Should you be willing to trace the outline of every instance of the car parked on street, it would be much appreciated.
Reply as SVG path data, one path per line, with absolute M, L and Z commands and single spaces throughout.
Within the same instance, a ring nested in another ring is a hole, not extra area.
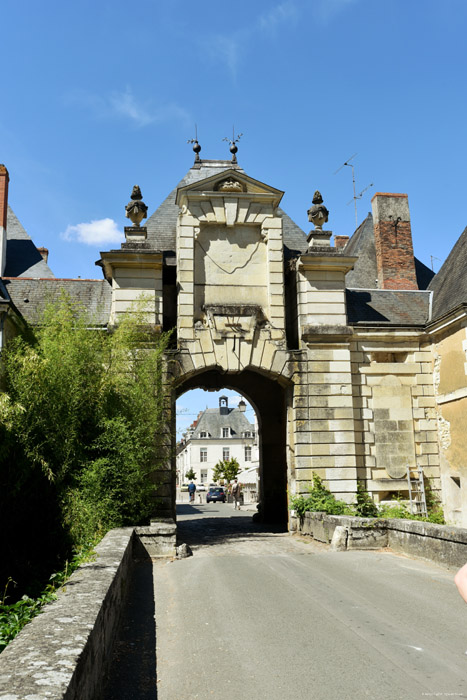
M 206 498 L 206 503 L 213 502 L 221 502 L 226 503 L 226 495 L 225 491 L 223 487 L 211 487 L 207 493 Z

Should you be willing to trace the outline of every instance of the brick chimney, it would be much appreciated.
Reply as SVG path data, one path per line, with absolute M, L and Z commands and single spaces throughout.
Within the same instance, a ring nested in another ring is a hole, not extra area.
M 372 204 L 377 267 L 378 275 L 378 287 L 384 289 L 417 290 L 418 286 L 416 278 L 412 239 L 408 198 L 407 194 L 381 193 L 375 193 L 372 199 Z
M 347 244 L 349 240 L 349 236 L 341 235 L 335 235 L 334 238 L 334 246 L 338 249 L 344 249 Z
M 0 164 L 0 275 L 1 277 L 4 273 L 6 262 L 6 250 L 7 234 L 6 230 L 7 226 L 8 196 L 9 174 L 7 169 L 4 164 Z

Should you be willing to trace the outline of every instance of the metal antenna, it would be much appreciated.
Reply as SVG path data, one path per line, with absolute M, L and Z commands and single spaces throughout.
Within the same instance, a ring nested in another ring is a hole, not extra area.
M 431 268 L 434 273 L 434 268 L 433 261 L 436 260 L 440 261 L 441 263 L 441 259 L 438 258 L 432 255 L 430 255 L 431 261 Z
M 355 169 L 353 164 L 349 162 L 358 154 L 354 153 L 351 157 L 346 160 L 335 172 L 334 175 L 336 174 L 345 166 L 351 167 L 352 171 L 353 191 L 353 198 L 347 203 L 350 204 L 354 200 L 355 214 L 355 227 L 358 227 L 357 201 L 357 199 L 360 199 L 366 190 L 373 186 L 373 182 L 369 185 L 357 195 L 356 192 Z
M 353 198 L 347 202 L 347 205 L 351 204 L 351 202 L 355 199 L 361 199 L 363 194 L 371 187 L 373 186 L 373 183 L 370 183 L 367 187 L 363 189 L 360 193 Z

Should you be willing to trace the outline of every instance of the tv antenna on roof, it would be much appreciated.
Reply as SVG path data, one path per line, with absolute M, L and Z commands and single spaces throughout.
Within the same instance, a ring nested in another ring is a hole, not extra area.
M 347 203 L 350 204 L 354 200 L 355 214 L 355 226 L 357 229 L 358 225 L 357 204 L 357 199 L 361 198 L 364 192 L 374 185 L 372 183 L 365 188 L 357 195 L 356 193 L 355 170 L 353 163 L 349 162 L 358 154 L 356 153 L 349 158 L 335 171 L 334 175 L 338 173 L 344 166 L 349 166 L 352 170 L 353 192 L 353 198 Z

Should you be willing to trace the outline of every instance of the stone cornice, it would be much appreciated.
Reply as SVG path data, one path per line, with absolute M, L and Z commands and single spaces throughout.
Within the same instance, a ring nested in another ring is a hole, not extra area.
M 103 268 L 105 278 L 110 282 L 113 278 L 113 267 L 125 268 L 148 269 L 157 269 L 162 267 L 163 263 L 163 252 L 154 250 L 132 250 L 127 248 L 123 250 L 117 250 L 101 253 L 101 260 L 96 263 Z
M 299 270 L 308 271 L 332 271 L 341 272 L 345 274 L 351 270 L 358 258 L 353 256 L 346 256 L 338 252 L 335 253 L 323 250 L 323 252 L 309 252 L 301 255 L 298 261 Z

